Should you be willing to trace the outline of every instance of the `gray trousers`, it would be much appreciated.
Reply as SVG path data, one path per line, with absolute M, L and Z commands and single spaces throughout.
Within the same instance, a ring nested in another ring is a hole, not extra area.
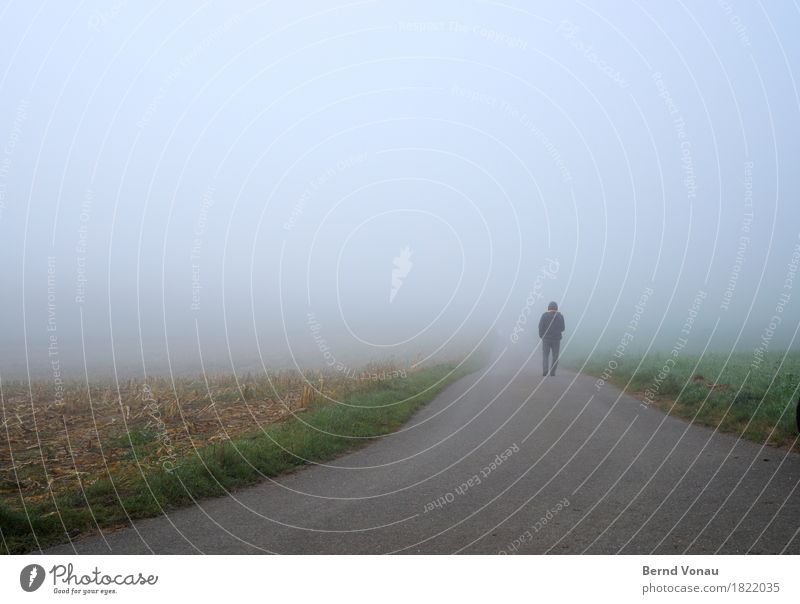
M 542 339 L 543 365 L 543 374 L 555 375 L 558 361 L 560 346 L 560 340 L 554 340 Z M 552 353 L 552 364 L 548 363 Z

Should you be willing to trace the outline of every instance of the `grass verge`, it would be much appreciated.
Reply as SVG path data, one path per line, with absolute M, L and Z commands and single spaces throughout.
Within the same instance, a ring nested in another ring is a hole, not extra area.
M 113 472 L 74 492 L 63 494 L 49 500 L 30 503 L 19 500 L 17 505 L 0 504 L 0 552 L 8 554 L 25 553 L 66 541 L 99 526 L 104 528 L 128 524 L 128 520 L 155 516 L 166 510 L 189 504 L 195 499 L 222 495 L 232 489 L 256 483 L 264 477 L 273 477 L 305 464 L 326 461 L 398 429 L 419 408 L 429 402 L 448 385 L 478 368 L 476 362 L 456 369 L 454 364 L 441 364 L 409 373 L 407 377 L 375 383 L 374 387 L 347 400 L 347 405 L 331 403 L 317 405 L 305 413 L 259 431 L 228 441 L 206 446 L 181 459 L 170 472 L 160 468 L 148 468 L 132 476 L 130 471 L 117 475 Z
M 649 406 L 654 406 L 671 414 L 757 442 L 783 447 L 792 447 L 799 452 L 795 411 L 800 381 L 800 351 L 766 353 L 761 363 L 753 365 L 753 354 L 734 354 L 728 360 L 728 355 L 708 354 L 701 358 L 687 355 L 676 358 L 662 354 L 649 355 L 644 358 L 628 358 L 618 359 L 611 354 L 594 356 L 581 368 L 582 363 L 573 360 L 567 364 L 572 368 L 597 377 L 615 385 L 641 400 Z M 619 364 L 612 370 L 609 365 L 610 358 Z

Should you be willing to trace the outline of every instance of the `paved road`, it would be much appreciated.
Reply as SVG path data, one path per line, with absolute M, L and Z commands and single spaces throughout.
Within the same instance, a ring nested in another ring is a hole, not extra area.
M 136 522 L 133 528 L 90 537 L 52 549 L 46 553 L 390 553 L 676 553 L 800 553 L 800 455 L 745 442 L 664 415 L 607 386 L 598 390 L 592 377 L 561 371 L 557 377 L 542 378 L 533 368 L 520 372 L 501 361 L 493 369 L 460 379 L 412 419 L 403 430 L 324 466 L 316 466 L 157 518 Z

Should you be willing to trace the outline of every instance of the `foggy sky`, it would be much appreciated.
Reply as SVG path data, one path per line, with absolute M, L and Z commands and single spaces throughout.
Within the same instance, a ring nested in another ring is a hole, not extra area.
M 800 241 L 798 68 L 800 15 L 792 3 L 599 3 L 385 2 L 83 3 L 13 1 L 0 6 L 0 232 L 4 241 L 0 365 L 2 379 L 49 372 L 54 357 L 66 371 L 106 374 L 115 366 L 129 372 L 208 367 L 324 366 L 333 355 L 343 363 L 468 349 L 485 338 L 525 351 L 538 344 L 531 324 L 553 299 L 568 320 L 564 351 L 615 348 L 636 319 L 629 350 L 669 350 L 691 316 L 687 348 L 751 351 L 762 345 L 773 351 L 796 346 L 800 293 L 793 290 Z

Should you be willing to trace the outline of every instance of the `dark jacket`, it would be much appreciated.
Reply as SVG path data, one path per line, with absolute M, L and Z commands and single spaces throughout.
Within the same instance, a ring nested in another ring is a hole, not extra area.
M 545 340 L 560 340 L 562 337 L 562 333 L 565 328 L 565 324 L 563 316 L 560 312 L 556 311 L 557 312 L 545 312 L 541 317 L 539 323 L 539 337 Z

